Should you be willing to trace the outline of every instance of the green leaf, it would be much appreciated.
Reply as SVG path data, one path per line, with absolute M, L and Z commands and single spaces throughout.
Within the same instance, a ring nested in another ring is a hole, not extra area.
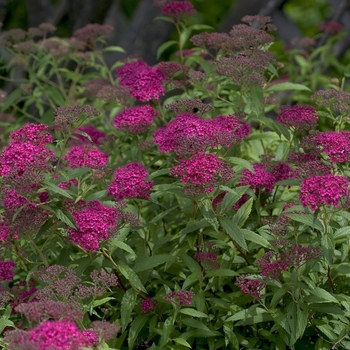
M 66 173 L 67 178 L 68 176 L 68 180 L 75 179 L 80 177 L 91 171 L 91 169 L 89 168 L 83 167 L 85 168 L 80 168 L 72 169 L 66 168 L 67 172 Z
M 236 224 L 241 228 L 244 224 L 248 218 L 251 212 L 253 203 L 253 198 L 251 198 L 241 206 L 236 213 L 233 218 L 233 222 Z
M 218 231 L 219 227 L 218 221 L 214 212 L 212 208 L 212 204 L 210 200 L 208 199 L 206 199 L 202 201 L 200 208 L 200 210 L 204 218 L 215 230 L 216 231 Z
M 72 199 L 74 198 L 65 190 L 64 190 L 56 185 L 50 182 L 44 181 L 43 180 L 43 184 L 46 186 L 44 187 L 54 193 L 59 194 L 67 198 Z
M 171 334 L 174 329 L 174 321 L 173 316 L 169 317 L 168 317 L 164 323 L 161 329 L 161 337 L 159 343 L 159 345 L 162 349 L 168 342 Z
M 228 157 L 227 160 L 229 163 L 236 164 L 241 166 L 245 169 L 249 169 L 250 171 L 255 172 L 253 167 L 251 163 L 248 161 L 244 159 L 236 157 Z
M 156 55 L 157 60 L 158 60 L 164 51 L 170 47 L 178 43 L 176 42 L 178 41 L 173 40 L 169 40 L 171 41 L 168 41 L 159 46 L 157 50 L 157 57 Z
M 177 205 L 173 206 L 173 207 L 161 212 L 161 213 L 155 216 L 149 223 L 150 224 L 154 224 L 156 223 L 167 215 L 172 212 L 179 207 L 177 206 L 179 205 Z
M 259 245 L 260 246 L 270 249 L 272 249 L 272 247 L 271 245 L 265 238 L 254 232 L 246 229 L 241 229 L 241 231 L 245 239 L 251 242 L 253 242 Z
M 250 186 L 240 186 L 235 189 L 232 189 L 226 186 L 220 186 L 220 189 L 227 192 L 221 204 L 221 208 L 224 210 L 232 208 L 233 205 L 237 203 L 237 202 L 243 195 L 247 190 Z
M 142 314 L 140 315 L 139 315 L 135 318 L 130 327 L 128 339 L 128 343 L 129 349 L 130 350 L 134 349 L 134 345 L 138 335 L 143 327 L 146 323 L 148 318 L 148 314 Z
M 180 235 L 186 235 L 186 234 L 209 226 L 209 223 L 204 219 L 197 221 L 193 223 L 190 223 L 190 224 L 180 231 Z
M 296 214 L 286 213 L 288 217 L 295 221 L 306 224 L 307 225 L 314 229 L 316 229 L 323 232 L 324 230 L 324 228 L 320 220 L 316 218 L 316 220 L 314 220 L 314 216 L 311 214 Z
M 124 332 L 125 331 L 127 326 L 131 320 L 131 315 L 134 308 L 137 303 L 138 297 L 137 293 L 132 289 L 128 289 L 125 293 L 121 302 L 121 314 L 122 332 Z
M 300 84 L 293 83 L 289 82 L 283 82 L 281 83 L 273 85 L 264 90 L 267 92 L 279 91 L 292 90 L 300 90 L 311 91 L 307 86 Z
M 135 258 L 136 258 L 136 254 L 132 248 L 127 244 L 123 242 L 118 240 L 113 239 L 111 240 L 110 241 L 111 247 L 117 249 L 115 248 L 119 248 L 129 253 Z
M 45 95 L 46 95 L 51 98 L 54 103 L 58 106 L 63 106 L 65 105 L 65 101 L 60 91 L 55 88 L 51 86 L 46 86 L 45 89 Z
M 339 303 L 337 299 L 331 294 L 327 291 L 321 288 L 317 287 L 317 288 L 310 290 L 310 294 L 306 299 L 313 302 L 320 303 Z
M 133 269 L 136 272 L 140 272 L 153 269 L 155 267 L 157 267 L 162 264 L 170 261 L 174 262 L 176 259 L 176 257 L 169 255 L 163 254 L 161 255 L 156 255 L 147 257 L 142 259 L 136 263 Z
M 193 259 L 193 258 L 186 254 L 181 254 L 180 257 L 183 261 L 184 262 L 186 267 L 189 268 L 189 269 L 192 273 L 201 272 L 201 267 L 198 262 Z
M 174 338 L 173 341 L 178 344 L 181 345 L 188 347 L 188 348 L 192 348 L 190 344 L 184 339 L 182 338 Z
M 103 190 L 95 192 L 90 195 L 86 197 L 86 201 L 99 200 L 103 198 L 106 198 L 107 196 L 107 192 L 106 190 Z
M 94 308 L 104 304 L 111 300 L 115 300 L 115 298 L 113 297 L 106 297 L 101 299 L 95 300 L 94 300 L 92 305 L 93 305 Z
M 180 310 L 180 313 L 194 317 L 200 317 L 198 318 L 204 317 L 209 318 L 207 317 L 209 316 L 204 313 L 191 308 L 185 308 Z
M 206 273 L 206 277 L 234 277 L 239 275 L 238 273 L 232 270 L 228 269 L 218 269 L 220 270 L 215 270 L 207 271 Z
M 121 261 L 118 262 L 118 267 L 122 275 L 136 288 L 144 292 L 145 293 L 147 293 L 147 291 L 141 282 L 137 274 L 131 268 Z
M 126 51 L 122 48 L 118 46 L 109 46 L 103 49 L 104 52 L 115 52 L 126 53 Z
M 220 217 L 219 220 L 221 225 L 225 231 L 239 246 L 245 250 L 248 250 L 243 234 L 237 224 L 233 222 L 233 221 L 226 217 Z
M 165 168 L 167 169 L 162 169 L 152 172 L 149 176 L 148 174 L 148 179 L 152 179 L 157 177 L 160 176 L 164 175 L 168 175 L 170 170 L 169 168 Z
M 185 325 L 202 330 L 211 332 L 211 331 L 205 324 L 200 321 L 190 318 L 184 318 L 186 319 L 182 319 L 182 321 Z
M 77 228 L 71 220 L 72 218 L 70 219 L 66 214 L 70 215 L 69 214 L 68 212 L 64 213 L 61 209 L 57 209 L 56 211 L 55 209 L 55 213 L 58 219 L 65 223 L 70 227 L 74 229 L 78 229 Z
M 2 112 L 6 111 L 22 94 L 22 90 L 19 88 L 17 88 L 8 95 L 4 103 L 2 104 L 1 109 Z
M 258 307 L 255 305 L 254 305 L 248 309 L 245 309 L 236 313 L 232 316 L 225 320 L 225 322 L 239 321 L 242 320 L 260 315 L 268 313 L 267 312 L 265 309 Z
M 11 315 L 12 307 L 9 305 L 7 305 L 4 314 L 1 316 L 0 321 L 0 334 L 2 334 L 3 330 L 7 327 L 11 327 L 15 328 L 15 324 L 9 319 Z

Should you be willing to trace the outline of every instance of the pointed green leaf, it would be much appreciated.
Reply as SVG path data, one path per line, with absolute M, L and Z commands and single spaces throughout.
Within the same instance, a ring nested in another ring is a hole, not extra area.
M 176 257 L 170 255 L 164 254 L 160 255 L 156 255 L 147 257 L 142 259 L 136 263 L 133 269 L 135 272 L 139 272 L 143 271 L 150 270 L 160 265 L 170 261 L 174 262 L 176 259 Z
M 136 288 L 144 292 L 145 293 L 147 293 L 147 291 L 141 282 L 139 278 L 135 272 L 131 268 L 121 261 L 118 262 L 118 267 L 122 275 Z
M 131 315 L 134 308 L 137 303 L 138 297 L 137 293 L 132 289 L 128 289 L 125 293 L 121 302 L 121 314 L 122 332 L 124 332 L 125 331 L 127 326 L 131 320 Z
M 237 224 L 233 222 L 233 221 L 226 217 L 221 217 L 220 216 L 219 221 L 221 225 L 225 231 L 239 246 L 245 250 L 248 250 L 243 234 Z
M 146 323 L 149 315 L 147 314 L 142 314 L 140 315 L 139 315 L 135 318 L 130 327 L 128 339 L 128 344 L 129 350 L 130 350 L 134 349 L 134 345 L 138 335 L 143 327 Z

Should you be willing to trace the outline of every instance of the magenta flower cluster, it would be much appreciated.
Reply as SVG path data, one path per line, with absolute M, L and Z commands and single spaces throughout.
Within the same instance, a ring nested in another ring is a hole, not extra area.
M 284 107 L 280 113 L 277 118 L 277 122 L 285 125 L 285 126 L 294 128 L 296 130 L 300 131 L 304 130 L 308 130 L 313 127 L 317 126 L 318 116 L 316 111 L 313 107 L 306 105 L 297 105 L 290 107 Z
M 106 136 L 107 135 L 103 132 L 97 129 L 92 125 L 85 125 L 77 128 L 75 133 L 73 135 L 74 139 L 71 142 L 72 145 L 90 144 L 92 143 L 97 146 L 102 144 L 103 140 Z M 86 136 L 78 132 L 82 132 L 86 134 L 90 137 L 90 139 Z
M 154 99 L 159 99 L 159 97 L 165 94 L 165 89 L 163 85 L 165 78 L 164 74 L 156 67 L 151 67 L 147 65 L 144 61 L 138 60 L 140 61 L 133 61 L 125 63 L 124 66 L 120 67 L 116 69 L 116 74 L 119 79 L 119 85 L 127 88 L 130 90 L 130 94 L 139 101 L 145 102 Z
M 116 200 L 121 200 L 129 198 L 138 197 L 145 199 L 148 199 L 153 188 L 153 180 L 147 180 L 148 173 L 146 168 L 139 163 L 134 162 L 119 168 L 114 172 L 113 179 L 108 188 L 108 194 L 112 196 Z
M 232 143 L 236 143 L 249 135 L 251 131 L 250 126 L 244 121 L 233 115 L 225 116 L 219 116 L 213 119 L 205 119 L 196 114 L 188 113 L 184 113 L 178 115 L 166 125 L 156 130 L 153 135 L 154 141 L 159 147 L 159 151 L 166 152 L 173 151 L 178 154 L 193 154 L 200 151 L 204 151 L 208 147 L 215 147 L 219 145 L 229 147 Z
M 350 161 L 350 131 L 339 131 L 341 132 L 333 131 L 321 133 L 316 136 L 316 144 L 320 149 L 320 150 L 328 155 L 329 159 L 332 163 L 341 163 Z
M 207 252 L 199 251 L 194 254 L 195 259 L 199 262 L 201 262 L 204 268 L 211 269 L 218 269 L 219 267 L 220 266 L 218 261 L 217 260 L 217 254 L 216 254 L 212 252 Z
M 263 297 L 263 293 L 265 286 L 265 284 L 256 277 L 254 275 L 248 274 L 244 274 L 246 275 L 240 275 L 240 276 L 236 278 L 236 282 L 235 283 L 242 291 L 244 293 L 249 295 L 255 299 L 260 299 Z
M 155 116 L 157 116 L 157 111 L 152 107 L 148 105 L 143 105 L 145 106 L 140 106 L 132 107 L 125 109 L 118 113 L 114 118 L 113 124 L 116 129 L 121 130 L 126 130 L 133 133 L 142 133 L 150 127 L 153 122 Z
M 163 14 L 176 20 L 179 20 L 186 15 L 192 15 L 196 13 L 196 12 L 191 2 L 187 0 L 170 0 L 172 1 L 168 3 L 163 6 L 162 9 Z
M 186 306 L 190 306 L 192 302 L 192 300 L 195 295 L 195 293 L 191 291 L 182 290 L 180 291 L 175 292 L 171 292 L 164 296 L 164 299 L 168 301 L 169 302 L 175 302 L 181 306 L 188 305 Z
M 50 168 L 50 164 L 55 158 L 55 153 L 45 146 L 53 141 L 52 137 L 48 131 L 48 125 L 28 123 L 21 128 L 15 131 L 10 134 L 11 142 L 2 152 L 0 156 L 0 176 L 4 176 L 8 174 L 13 170 L 18 171 L 18 175 L 20 176 L 28 169 L 38 171 L 46 171 Z
M 11 282 L 14 276 L 13 267 L 14 269 L 16 267 L 16 263 L 13 261 L 0 260 L 0 282 L 6 281 Z
M 140 306 L 142 311 L 145 313 L 153 309 L 157 304 L 157 302 L 151 298 L 149 297 L 146 298 L 141 301 L 141 302 Z
M 40 324 L 27 332 L 19 332 L 16 334 L 12 335 L 12 341 L 8 349 L 27 349 L 46 350 L 50 349 L 55 350 L 81 350 L 85 347 L 89 347 L 98 344 L 98 338 L 96 333 L 90 330 L 82 331 L 77 327 L 76 323 L 69 321 L 47 321 Z
M 312 176 L 304 180 L 301 185 L 300 190 L 299 198 L 301 203 L 304 207 L 309 206 L 311 210 L 315 210 L 319 207 L 326 205 L 327 206 L 331 206 L 338 207 L 342 198 L 346 197 L 349 193 L 348 186 L 349 188 L 349 183 L 347 178 L 343 176 L 340 176 L 329 174 L 325 175 L 318 175 Z
M 68 166 L 72 168 L 86 167 L 90 167 L 92 168 L 106 165 L 108 162 L 108 155 L 100 150 L 96 146 L 90 145 L 83 145 L 79 146 L 74 146 L 70 148 L 64 158 L 68 162 Z
M 91 201 L 82 205 L 82 207 L 76 210 L 72 209 L 72 214 L 77 227 L 77 229 L 70 228 L 68 231 L 70 236 L 71 241 L 75 244 L 79 245 L 85 250 L 93 252 L 99 250 L 100 242 L 107 240 L 116 233 L 116 226 L 119 215 L 117 208 L 108 207 L 97 201 Z

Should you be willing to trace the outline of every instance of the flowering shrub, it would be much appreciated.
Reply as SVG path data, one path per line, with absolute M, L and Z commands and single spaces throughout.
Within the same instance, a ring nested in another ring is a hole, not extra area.
M 173 60 L 151 67 L 140 59 L 129 59 L 107 68 L 103 58 L 104 50 L 123 51 L 117 47 L 104 48 L 104 36 L 111 32 L 111 26 L 92 24 L 76 31 L 71 38 L 45 37 L 55 29 L 47 23 L 26 31 L 15 29 L 2 33 L 2 45 L 12 57 L 7 69 L 19 66 L 29 74 L 9 96 L 2 94 L 0 107 L 17 122 L 6 125 L 9 141 L 0 154 L 1 196 L 0 239 L 0 347 L 6 349 L 59 350 L 152 349 L 156 350 L 209 349 L 349 349 L 350 298 L 348 294 L 350 280 L 349 235 L 350 230 L 349 171 L 349 134 L 350 92 L 346 91 L 345 77 L 332 81 L 317 71 L 319 64 L 330 67 L 326 56 L 319 57 L 320 50 L 312 51 L 314 40 L 305 38 L 294 41 L 293 60 L 289 61 L 290 51 L 279 62 L 274 52 L 271 18 L 262 16 L 246 16 L 227 33 L 217 33 L 203 24 L 191 25 L 190 16 L 196 16 L 195 6 L 188 0 L 157 0 L 156 4 L 178 32 L 180 39 L 163 44 L 158 51 L 159 57 L 166 48 L 177 45 Z M 341 28 L 333 23 L 323 25 L 326 36 L 324 50 L 342 36 Z M 345 74 L 347 68 L 333 58 L 332 64 Z M 308 56 L 306 73 L 299 65 Z

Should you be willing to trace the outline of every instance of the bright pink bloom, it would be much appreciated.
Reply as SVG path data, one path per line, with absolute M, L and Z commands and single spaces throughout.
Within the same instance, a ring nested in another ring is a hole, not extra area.
M 10 134 L 10 138 L 14 141 L 26 142 L 30 142 L 35 145 L 40 146 L 44 146 L 48 143 L 52 143 L 53 139 L 52 135 L 48 132 L 49 126 L 47 125 L 41 124 L 27 123 L 21 128 L 14 131 Z
M 332 163 L 341 163 L 350 161 L 350 131 L 342 131 L 338 132 L 334 131 L 331 131 L 318 134 L 316 138 L 316 145 L 320 148 L 322 152 L 326 153 Z
M 235 284 L 241 289 L 243 293 L 248 294 L 255 299 L 261 299 L 263 296 L 263 291 L 265 287 L 265 284 L 259 280 L 255 278 L 253 277 L 255 276 L 248 274 L 244 274 L 246 275 L 240 275 L 240 276 L 236 278 L 236 280 Z
M 93 251 L 99 250 L 100 242 L 107 240 L 116 233 L 116 225 L 119 218 L 119 213 L 117 209 L 110 207 L 108 207 L 97 201 L 91 201 L 83 205 L 83 209 L 72 210 L 72 214 L 78 230 L 71 228 L 68 231 L 72 242 L 79 245 L 87 251 Z
M 258 266 L 262 269 L 261 276 L 262 276 L 264 280 L 268 278 L 276 279 L 277 280 L 282 271 L 284 271 L 288 270 L 289 266 L 289 262 L 281 258 L 280 254 L 278 252 L 270 251 L 264 254 L 260 259 L 256 261 L 257 266 Z
M 313 107 L 306 105 L 296 105 L 291 107 L 285 106 L 280 113 L 277 118 L 277 122 L 281 123 L 288 127 L 292 127 L 298 130 L 308 130 L 313 127 L 317 126 L 318 115 L 316 111 Z
M 165 77 L 163 73 L 156 67 L 152 67 L 148 66 L 145 62 L 141 61 L 136 61 L 132 62 L 129 62 L 124 65 L 116 70 L 117 76 L 119 79 L 119 85 L 129 88 L 130 94 L 134 97 L 139 101 L 149 101 L 153 99 L 159 99 L 159 97 L 165 94 L 165 90 L 163 84 Z
M 120 168 L 116 169 L 114 174 L 113 179 L 108 189 L 108 194 L 112 196 L 116 200 L 122 200 L 128 198 L 139 197 L 144 199 L 148 199 L 152 190 L 153 186 L 153 181 L 147 181 L 148 172 L 141 164 L 136 162 L 134 163 L 130 163 Z
M 148 298 L 142 300 L 140 305 L 141 309 L 144 313 L 148 312 L 148 311 L 153 309 L 157 304 L 157 302 L 151 298 L 148 297 Z
M 16 264 L 14 261 L 10 261 L 0 260 L 0 282 L 5 281 L 12 281 L 12 280 L 14 276 L 14 272 L 12 270 L 15 266 L 16 268 Z
M 182 291 L 172 292 L 168 293 L 164 298 L 165 299 L 169 302 L 175 302 L 179 304 L 181 306 L 185 305 L 190 306 L 192 302 L 192 300 L 195 295 L 195 293 L 191 291 L 181 290 Z
M 330 35 L 335 35 L 339 33 L 343 30 L 343 25 L 338 22 L 334 21 L 329 21 L 322 24 L 322 30 Z
M 181 182 L 185 184 L 189 183 L 199 185 L 204 185 L 204 187 L 213 186 L 217 184 L 221 181 L 226 182 L 230 180 L 233 175 L 233 171 L 229 165 L 225 163 L 213 154 L 197 153 L 192 158 L 181 160 L 179 164 L 170 170 L 170 175 L 179 178 Z
M 243 177 L 240 180 L 240 186 L 249 185 L 253 189 L 260 189 L 265 188 L 266 192 L 271 191 L 276 181 L 276 179 L 274 175 L 270 173 L 266 170 L 268 164 L 260 163 L 253 163 L 254 173 L 247 169 L 242 172 Z
M 125 109 L 117 114 L 114 118 L 114 125 L 116 129 L 121 130 L 127 130 L 134 133 L 142 133 L 150 127 L 153 122 L 155 116 L 157 116 L 157 111 L 152 107 L 148 105 L 143 105 L 145 106 L 140 106 L 132 107 Z
M 97 167 L 106 165 L 108 162 L 108 155 L 101 151 L 97 147 L 90 145 L 83 145 L 81 146 L 74 146 L 69 149 L 64 159 L 68 161 L 68 166 L 72 168 L 87 167 Z
M 191 2 L 187 0 L 180 1 L 178 0 L 172 0 L 170 3 L 166 4 L 162 7 L 162 12 L 167 16 L 172 18 L 176 20 L 180 19 L 186 15 L 192 15 L 196 13 L 196 11 L 193 6 Z
M 349 192 L 348 187 L 349 186 L 348 179 L 345 177 L 329 174 L 325 175 L 321 175 L 313 176 L 304 180 L 301 185 L 300 190 L 299 198 L 301 203 L 304 207 L 310 206 L 311 210 L 315 210 L 319 207 L 325 205 L 338 207 L 341 199 L 348 195 Z
M 212 252 L 196 252 L 194 255 L 195 259 L 199 262 L 201 262 L 204 267 L 208 269 L 218 269 L 219 267 L 220 266 L 218 261 L 217 260 L 217 254 L 216 254 Z

